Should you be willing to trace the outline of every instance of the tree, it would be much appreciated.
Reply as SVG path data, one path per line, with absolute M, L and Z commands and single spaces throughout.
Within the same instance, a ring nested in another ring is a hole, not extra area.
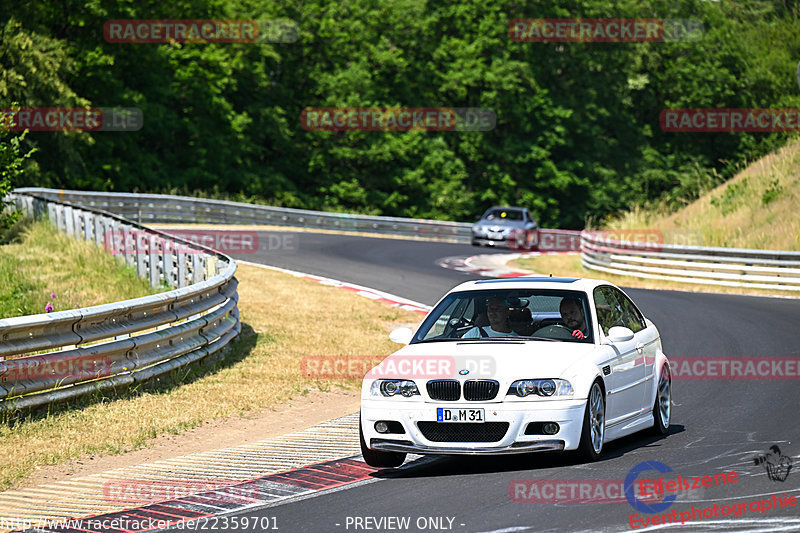
M 32 155 L 34 149 L 21 154 L 21 143 L 27 134 L 27 130 L 19 134 L 9 131 L 13 125 L 8 114 L 0 112 L 0 230 L 5 230 L 11 227 L 19 218 L 19 211 L 8 209 L 14 202 L 6 198 L 8 193 L 13 190 L 15 181 L 23 172 L 23 163 Z

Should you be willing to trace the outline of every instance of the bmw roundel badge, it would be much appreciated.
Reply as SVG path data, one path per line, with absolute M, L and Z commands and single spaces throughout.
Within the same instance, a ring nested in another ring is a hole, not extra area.
M 461 375 L 466 375 L 470 372 L 469 371 L 468 369 L 463 369 L 459 371 L 460 376 Z

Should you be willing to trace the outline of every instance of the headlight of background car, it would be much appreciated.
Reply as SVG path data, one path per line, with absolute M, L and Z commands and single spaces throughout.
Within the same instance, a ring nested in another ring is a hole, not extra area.
M 373 381 L 369 395 L 374 396 L 380 396 L 389 397 L 397 395 L 401 395 L 405 397 L 410 397 L 414 395 L 419 395 L 418 389 L 414 381 L 406 380 L 386 380 L 381 379 Z
M 568 396 L 574 393 L 572 386 L 568 381 L 561 379 L 534 379 L 530 380 L 519 380 L 512 383 L 507 394 L 512 394 L 521 397 L 525 397 L 531 395 L 536 395 L 545 397 L 558 396 Z

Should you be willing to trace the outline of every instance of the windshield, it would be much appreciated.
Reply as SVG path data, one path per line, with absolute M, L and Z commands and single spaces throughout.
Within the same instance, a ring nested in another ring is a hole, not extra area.
M 523 213 L 521 210 L 517 210 L 493 208 L 487 211 L 482 218 L 487 221 L 497 221 L 510 220 L 519 221 L 523 220 Z
M 513 290 L 467 291 L 452 293 L 439 303 L 426 318 L 411 343 L 456 340 L 484 340 L 499 339 L 538 340 L 593 343 L 591 318 L 585 293 L 577 291 L 514 289 Z

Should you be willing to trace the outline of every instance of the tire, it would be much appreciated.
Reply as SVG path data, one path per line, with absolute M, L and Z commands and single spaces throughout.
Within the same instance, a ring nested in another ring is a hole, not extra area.
M 591 462 L 596 461 L 601 457 L 604 445 L 605 413 L 605 402 L 602 388 L 598 379 L 592 385 L 587 399 L 587 403 L 584 416 L 580 442 L 578 449 L 578 456 L 586 462 Z
M 473 239 L 471 241 L 471 245 L 474 246 L 481 246 L 481 245 L 477 240 Z
M 365 442 L 361 425 L 361 420 L 359 417 L 359 430 L 361 453 L 366 463 L 370 466 L 380 468 L 393 468 L 402 465 L 406 458 L 407 454 L 400 452 L 388 452 L 372 450 L 367 447 Z
M 653 409 L 654 424 L 653 431 L 656 435 L 664 435 L 668 433 L 671 415 L 671 374 L 668 364 L 664 364 L 657 386 L 655 399 Z

